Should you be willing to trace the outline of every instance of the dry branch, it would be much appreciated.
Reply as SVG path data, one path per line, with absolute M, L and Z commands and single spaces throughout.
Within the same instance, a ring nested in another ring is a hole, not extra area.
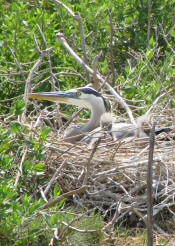
M 116 99 L 122 106 L 126 111 L 130 119 L 131 123 L 134 123 L 132 124 L 137 125 L 132 114 L 132 112 L 129 107 L 124 100 L 109 84 L 98 74 L 97 73 L 97 77 L 101 83 L 105 83 L 105 87 L 113 94 Z M 94 71 L 77 55 L 69 45 L 66 40 L 63 34 L 61 33 L 57 33 L 57 37 L 64 46 L 68 51 L 75 59 L 90 75 L 94 75 Z
M 44 191 L 44 195 L 46 196 L 49 190 L 57 177 L 62 169 L 66 163 L 66 160 L 63 161 L 63 162 L 55 172 L 47 186 L 45 190 Z
M 96 230 L 89 230 L 76 228 L 72 226 L 71 226 L 65 222 L 62 222 L 63 224 L 67 226 L 67 228 L 69 228 L 78 232 L 85 233 L 89 233 L 96 232 Z
M 46 204 L 45 204 L 39 208 L 41 209 L 39 210 L 42 210 L 50 207 L 55 205 L 55 204 L 60 202 L 62 200 L 69 197 L 74 195 L 77 194 L 84 193 L 86 189 L 86 186 L 83 186 L 78 189 L 74 190 L 73 190 L 63 194 L 58 197 L 53 199 Z
M 20 178 L 23 174 L 23 166 L 27 156 L 28 151 L 28 147 L 26 146 L 24 150 L 24 153 L 23 153 L 21 161 L 19 165 L 17 175 L 14 186 L 16 187 L 14 188 L 17 188 Z
M 147 183 L 147 195 L 148 213 L 148 224 L 147 222 L 148 230 L 148 246 L 152 246 L 153 244 L 153 191 L 152 187 L 153 181 L 153 156 L 154 152 L 155 138 L 155 123 L 154 123 L 150 134 L 149 147 L 149 151 L 148 166 Z
M 44 57 L 49 51 L 50 53 L 51 48 L 43 51 L 41 51 L 39 49 L 40 56 L 36 63 L 34 65 L 31 69 L 27 79 L 26 82 L 24 97 L 25 104 L 25 108 L 24 112 L 22 116 L 22 122 L 24 123 L 26 120 L 27 107 L 28 99 L 28 95 L 30 91 L 31 87 L 31 83 L 35 72 L 39 67 L 40 66 L 42 61 Z

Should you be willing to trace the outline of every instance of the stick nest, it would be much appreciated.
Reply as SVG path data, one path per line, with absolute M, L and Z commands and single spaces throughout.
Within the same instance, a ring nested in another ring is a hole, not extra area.
M 130 138 L 119 141 L 113 141 L 109 136 L 105 141 L 101 139 L 96 142 L 92 147 L 83 142 L 79 142 L 74 145 L 65 142 L 59 138 L 56 131 L 51 133 L 46 146 L 46 161 L 50 178 L 57 172 L 54 178 L 54 183 L 57 182 L 62 194 L 81 188 L 84 184 L 87 190 L 82 194 L 76 194 L 68 198 L 67 202 L 73 206 L 77 211 L 92 209 L 100 211 L 108 222 L 114 219 L 113 224 L 121 225 L 128 227 L 138 227 L 143 228 L 147 223 L 147 175 L 149 147 L 149 138 Z M 175 229 L 175 204 L 174 200 L 175 188 L 175 161 L 174 138 L 174 131 L 167 133 L 162 133 L 156 136 L 154 151 L 153 174 L 153 203 L 154 229 L 161 233 L 173 233 Z M 160 126 L 173 125 L 173 119 L 174 111 L 170 110 L 165 112 L 155 112 L 154 117 Z

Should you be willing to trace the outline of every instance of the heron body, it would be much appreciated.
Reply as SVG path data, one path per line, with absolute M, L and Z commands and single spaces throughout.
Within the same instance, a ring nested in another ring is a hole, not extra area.
M 110 108 L 109 104 L 106 99 L 102 95 L 102 94 L 92 88 L 88 87 L 83 87 L 79 88 L 63 92 L 64 91 L 53 92 L 49 92 L 29 93 L 29 98 L 34 99 L 41 100 L 45 100 L 73 105 L 86 108 L 91 110 L 91 117 L 88 123 L 84 125 L 76 126 L 72 127 L 69 131 L 67 131 L 64 137 L 65 140 L 74 143 L 80 140 L 85 137 L 87 133 L 92 132 L 94 129 L 94 134 L 97 138 L 99 134 L 97 134 L 98 130 L 103 129 L 107 121 L 108 123 L 108 130 L 112 135 L 114 140 L 120 139 L 124 137 L 133 136 L 137 133 L 138 127 L 132 124 L 124 123 L 120 123 L 114 124 L 110 118 L 109 113 L 106 120 L 102 119 L 106 112 L 110 112 Z M 100 123 L 102 124 L 100 127 Z

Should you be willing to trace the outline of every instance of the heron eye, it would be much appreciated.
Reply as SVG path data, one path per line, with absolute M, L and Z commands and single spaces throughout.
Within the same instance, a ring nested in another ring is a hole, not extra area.
M 79 98 L 81 96 L 81 92 L 77 92 L 76 94 Z

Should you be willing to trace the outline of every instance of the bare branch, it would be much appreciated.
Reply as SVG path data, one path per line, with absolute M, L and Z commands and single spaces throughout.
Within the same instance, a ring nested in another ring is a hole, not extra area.
M 15 54 L 10 46 L 8 46 L 12 54 L 19 69 L 22 77 L 24 81 L 25 82 L 26 82 L 26 78 L 25 77 L 21 66 Z
M 104 226 L 102 230 L 104 231 L 108 231 L 113 227 L 117 220 L 120 214 L 122 201 L 121 199 L 118 203 L 118 205 L 117 205 L 115 213 L 112 220 L 106 225 Z
M 84 233 L 88 233 L 89 231 L 89 233 L 96 232 L 96 230 L 92 230 L 84 229 L 85 230 L 77 228 L 76 228 L 72 226 L 71 226 L 65 222 L 62 221 L 63 224 L 65 225 L 69 228 L 78 232 Z
M 65 8 L 70 15 L 75 19 L 77 20 L 78 16 L 74 14 L 74 13 L 71 9 L 66 6 L 68 5 L 66 5 L 60 1 L 56 0 L 52 0 L 55 2 L 61 6 L 61 7 Z
M 149 149 L 149 153 L 147 177 L 147 197 L 148 215 L 147 229 L 148 231 L 148 246 L 152 246 L 153 244 L 153 194 L 152 190 L 153 178 L 153 156 L 154 152 L 155 136 L 155 123 L 154 123 L 150 134 Z
M 26 149 L 25 147 L 24 152 L 22 156 L 21 162 L 20 162 L 17 175 L 14 186 L 15 186 L 16 189 L 19 182 L 21 175 L 22 177 L 23 171 L 23 166 L 27 156 L 28 151 L 28 147 L 26 145 Z
M 114 37 L 113 39 L 114 35 L 114 29 L 112 19 L 112 14 L 113 13 L 109 12 L 109 16 L 110 30 L 110 34 L 111 32 L 110 37 L 110 60 L 112 75 L 113 73 L 112 83 L 113 87 L 115 85 L 116 77 L 117 77 L 116 74 L 114 63 L 115 58 L 114 60 L 113 44 L 114 40 L 113 41 Z
M 101 89 L 100 88 L 100 84 L 99 81 L 97 77 L 98 69 L 97 68 L 97 64 L 101 54 L 97 54 L 99 55 L 96 55 L 92 62 L 92 67 L 94 72 L 93 77 L 92 83 L 94 88 L 97 90 Z
M 84 59 L 84 61 L 87 65 L 88 63 L 88 61 L 86 49 L 86 43 L 85 38 L 83 25 L 81 16 L 80 14 L 76 15 L 68 6 L 61 2 L 57 0 L 52 0 L 54 1 L 61 6 L 66 9 L 67 12 L 78 22 L 79 26 L 80 32 L 82 43 L 82 47 Z M 87 73 L 87 78 L 90 84 L 90 77 L 88 71 Z
M 148 0 L 148 22 L 147 37 L 147 47 L 149 47 L 150 36 L 151 30 L 151 10 L 152 0 Z
M 68 51 L 75 59 L 85 70 L 89 72 L 89 74 L 94 75 L 94 71 L 86 64 L 84 62 L 73 50 L 69 45 L 66 40 L 63 34 L 61 33 L 57 33 L 57 37 Z M 126 112 L 127 112 L 131 122 L 132 123 L 135 125 L 137 125 L 132 114 L 132 112 L 129 107 L 121 96 L 106 82 L 105 85 L 105 86 L 115 97 L 117 101 L 121 104 L 124 109 L 125 107 Z M 101 83 L 104 83 L 105 81 L 98 73 L 97 76 L 97 77 Z
M 78 189 L 74 190 L 73 190 L 63 194 L 58 197 L 53 199 L 46 204 L 45 204 L 39 208 L 42 210 L 48 208 L 56 204 L 57 203 L 58 203 L 62 200 L 76 194 L 79 194 L 85 192 L 86 188 L 86 186 L 83 186 Z
M 162 98 L 166 95 L 167 95 L 167 92 L 166 92 L 162 94 L 158 97 L 156 99 L 150 107 L 146 113 L 145 116 L 148 116 L 151 112 L 161 99 Z
M 52 88 L 54 92 L 56 88 L 55 87 L 55 81 L 57 81 L 57 79 L 53 72 L 52 64 L 51 59 L 50 52 L 47 52 L 48 61 L 49 63 L 50 73 L 52 84 Z M 49 50 L 49 48 L 44 34 L 41 29 L 39 25 L 37 25 L 37 26 L 39 30 L 45 45 L 46 46 L 46 50 Z
M 80 13 L 78 16 L 79 18 L 77 20 L 79 23 L 80 32 L 82 41 L 82 47 L 84 59 L 84 61 L 88 66 L 88 61 L 86 49 L 86 43 L 84 34 L 84 30 L 82 20 Z M 87 73 L 87 78 L 90 84 L 90 77 L 88 71 Z
M 91 161 L 96 151 L 99 144 L 100 144 L 101 138 L 99 138 L 95 144 L 92 150 L 89 158 L 86 165 L 86 173 L 83 183 L 83 185 L 87 185 L 87 181 L 90 175 L 90 167 Z
M 62 169 L 66 163 L 66 159 L 65 159 L 58 169 L 57 169 L 52 177 L 45 190 L 44 191 L 44 195 L 46 196 L 49 190 L 57 177 Z
M 21 118 L 22 122 L 25 122 L 26 120 L 27 105 L 28 101 L 28 93 L 30 92 L 31 88 L 31 82 L 33 78 L 35 72 L 39 66 L 40 66 L 44 56 L 45 56 L 48 51 L 50 51 L 50 49 L 48 50 L 42 51 L 39 58 L 32 68 L 31 69 L 27 79 L 26 82 L 24 97 L 25 105 L 25 109 L 23 114 Z
M 169 43 L 168 38 L 167 38 L 170 33 L 170 30 L 167 35 L 166 33 L 165 35 L 165 32 L 163 28 L 162 24 L 160 24 L 160 27 L 162 31 L 164 39 L 166 43 L 172 52 L 174 54 L 175 54 L 175 50 L 173 49 L 171 44 Z M 172 31 L 174 29 L 175 25 L 170 29 Z

